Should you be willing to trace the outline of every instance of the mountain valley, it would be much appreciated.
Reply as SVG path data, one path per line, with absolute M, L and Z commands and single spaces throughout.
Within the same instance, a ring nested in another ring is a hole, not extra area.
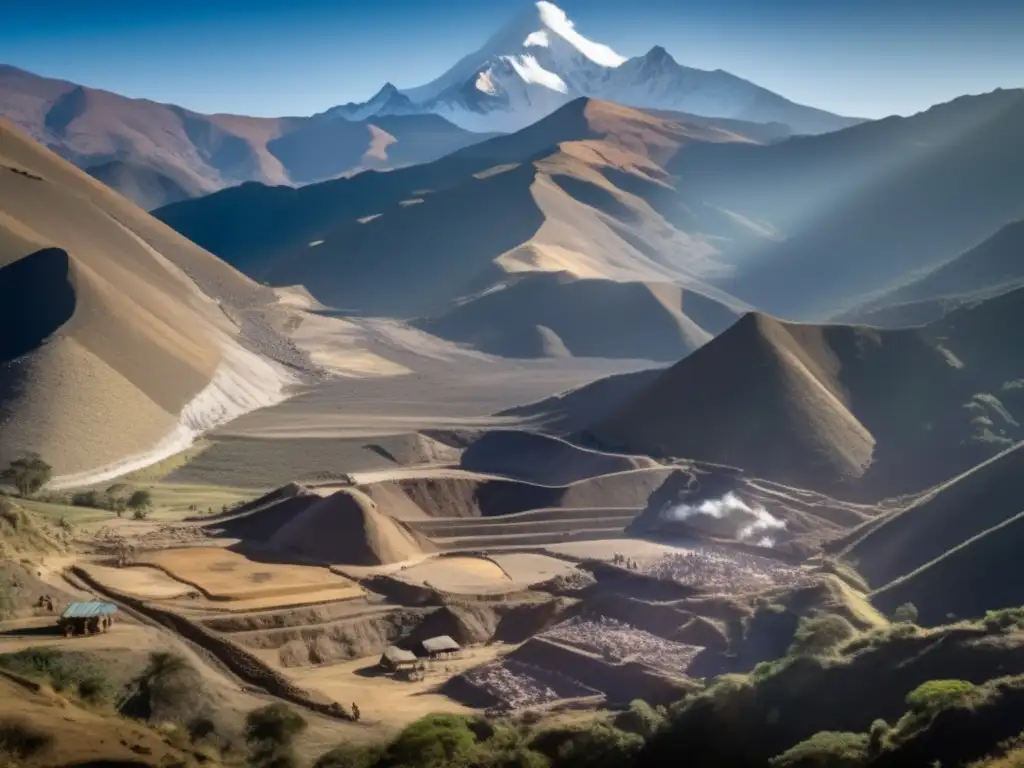
M 318 69 L 288 86 L 319 112 L 295 118 L 210 114 L 0 67 L 0 768 L 232 768 L 655 768 L 682 765 L 788 768 L 1010 768 L 1024 763 L 1024 587 L 1019 576 L 1024 474 L 1024 89 L 996 89 L 869 121 L 799 104 L 726 71 L 684 66 L 655 41 L 660 33 L 698 62 L 699 8 L 678 11 L 686 30 L 647 28 L 633 58 L 583 34 L 607 9 L 584 3 L 580 24 L 544 0 L 527 4 L 481 46 L 455 63 L 456 11 L 433 4 L 371 25 L 374 9 L 245 8 L 237 36 L 273 18 L 272 46 L 228 35 L 223 42 L 273 115 L 287 101 L 256 75 L 300 50 Z M 749 31 L 709 43 L 757 59 L 756 39 L 771 41 L 774 64 L 805 50 L 748 8 Z M 801 74 L 840 93 L 879 69 Z M 652 19 L 640 6 L 617 10 L 620 46 Z M 410 24 L 439 51 L 428 63 L 401 44 Z M 375 96 L 332 106 L 337 82 Z M 305 12 L 321 36 L 286 39 Z M 336 45 L 339 18 L 367 39 Z M 173 10 L 199 30 L 212 19 L 184 6 Z M 409 57 L 390 70 L 366 54 Z M 140 59 L 140 82 L 166 76 Z M 805 20 L 810 31 L 834 10 L 822 7 Z M 955 61 L 955 50 L 932 49 L 933 62 Z M 331 71 L 324 44 L 348 66 Z

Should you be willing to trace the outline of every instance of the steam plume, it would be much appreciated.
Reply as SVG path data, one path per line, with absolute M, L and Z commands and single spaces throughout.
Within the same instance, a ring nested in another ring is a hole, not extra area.
M 757 546 L 774 547 L 774 539 L 768 532 L 786 529 L 786 522 L 771 515 L 761 504 L 751 507 L 732 491 L 717 499 L 707 499 L 696 505 L 686 504 L 671 505 L 660 513 L 664 521 L 679 522 L 685 521 L 695 527 L 716 535 L 730 536 L 740 541 L 748 541 L 756 539 Z

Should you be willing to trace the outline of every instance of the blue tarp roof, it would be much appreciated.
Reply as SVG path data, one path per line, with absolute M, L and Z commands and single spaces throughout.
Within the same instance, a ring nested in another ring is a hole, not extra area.
M 88 602 L 74 602 L 69 604 L 62 614 L 62 618 L 87 618 L 95 616 L 114 614 L 119 609 L 113 604 L 96 601 L 90 601 Z

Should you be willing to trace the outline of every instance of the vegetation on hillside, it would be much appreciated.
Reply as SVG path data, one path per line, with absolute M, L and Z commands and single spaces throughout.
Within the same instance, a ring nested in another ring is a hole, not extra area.
M 11 461 L 7 468 L 0 472 L 0 480 L 16 488 L 19 494 L 24 497 L 30 497 L 41 489 L 52 478 L 52 467 L 36 453 L 28 453 Z

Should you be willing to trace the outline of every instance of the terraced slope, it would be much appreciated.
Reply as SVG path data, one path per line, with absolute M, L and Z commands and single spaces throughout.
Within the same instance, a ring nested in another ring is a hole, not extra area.
M 656 468 L 657 463 L 646 457 L 603 453 L 579 447 L 558 438 L 537 433 L 513 430 L 491 430 L 463 450 L 460 463 L 461 469 L 484 474 L 500 475 L 519 480 L 546 485 L 560 485 L 573 483 L 598 476 L 639 469 Z

